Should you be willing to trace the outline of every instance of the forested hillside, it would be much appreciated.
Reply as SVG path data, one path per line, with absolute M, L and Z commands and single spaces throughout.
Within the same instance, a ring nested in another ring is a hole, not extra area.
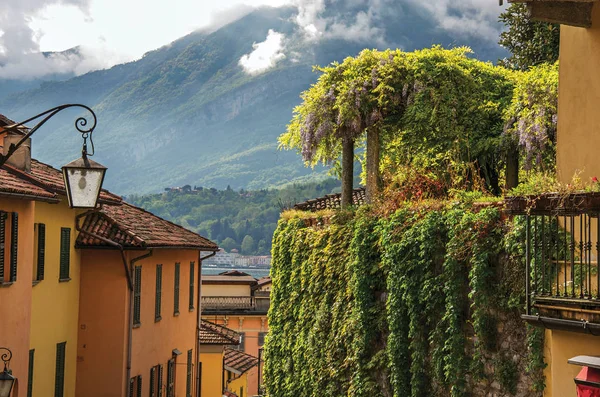
M 246 190 L 242 189 L 237 191 L 230 188 L 223 190 L 212 188 L 193 187 L 189 192 L 175 191 L 149 195 L 132 195 L 127 197 L 127 201 L 166 219 L 170 220 L 211 239 L 228 251 L 235 248 L 247 255 L 270 255 L 272 236 L 282 209 L 291 207 L 294 203 L 339 191 L 339 180 L 328 179 L 319 183 L 294 184 L 281 189 Z
M 224 189 L 228 185 L 235 189 L 261 189 L 301 181 L 324 172 L 324 168 L 305 169 L 296 154 L 277 150 L 277 136 L 283 132 L 292 115 L 293 108 L 300 103 L 299 94 L 317 80 L 319 74 L 312 71 L 313 65 L 325 65 L 357 54 L 364 48 L 401 48 L 408 51 L 437 44 L 449 47 L 467 45 L 473 48 L 475 58 L 496 61 L 506 53 L 491 39 L 479 34 L 466 34 L 445 29 L 434 19 L 426 7 L 409 0 L 395 1 L 377 2 L 330 2 L 323 13 L 313 16 L 330 28 L 317 38 L 307 39 L 305 27 L 298 25 L 299 11 L 296 7 L 261 8 L 215 31 L 197 31 L 157 50 L 148 53 L 140 60 L 85 74 L 66 81 L 45 82 L 38 88 L 0 99 L 0 112 L 13 119 L 21 120 L 38 112 L 65 102 L 81 102 L 93 108 L 98 114 L 98 127 L 94 135 L 97 151 L 97 160 L 108 167 L 106 187 L 121 194 L 158 192 L 163 187 L 188 183 Z M 57 167 L 71 161 L 81 146 L 72 129 L 73 113 L 59 116 L 46 125 L 53 133 L 36 135 L 32 148 L 34 156 Z M 279 49 L 270 68 L 259 71 L 247 71 L 240 62 L 270 37 L 280 37 Z M 500 24 L 492 19 L 485 26 L 499 30 Z

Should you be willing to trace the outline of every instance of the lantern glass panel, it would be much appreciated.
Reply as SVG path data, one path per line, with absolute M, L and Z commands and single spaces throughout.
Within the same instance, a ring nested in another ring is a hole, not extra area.
M 93 168 L 76 168 L 64 167 L 63 172 L 68 196 L 71 207 L 80 208 L 94 208 L 96 204 L 104 177 L 105 169 Z
M 8 374 L 4 372 L 0 374 L 0 397 L 9 397 L 15 378 Z

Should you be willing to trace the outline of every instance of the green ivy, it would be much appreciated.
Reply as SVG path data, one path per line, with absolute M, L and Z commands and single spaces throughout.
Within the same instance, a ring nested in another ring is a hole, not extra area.
M 270 397 L 371 396 L 469 396 L 479 384 L 498 380 L 506 394 L 512 393 L 518 381 L 515 373 L 521 364 L 534 382 L 534 393 L 540 393 L 544 386 L 543 331 L 529 330 L 521 348 L 528 353 L 524 363 L 507 362 L 503 357 L 513 357 L 498 344 L 498 319 L 511 317 L 524 327 L 518 318 L 523 305 L 522 278 L 524 267 L 522 248 L 523 220 L 519 218 L 505 220 L 495 208 L 474 209 L 466 205 L 442 208 L 402 208 L 386 218 L 376 217 L 371 209 L 365 208 L 320 220 L 317 224 L 303 220 L 301 213 L 295 213 L 289 219 L 280 221 L 274 237 L 272 270 L 273 286 L 269 316 L 270 332 L 266 342 L 265 383 Z M 495 371 L 484 371 L 488 364 L 493 364 Z

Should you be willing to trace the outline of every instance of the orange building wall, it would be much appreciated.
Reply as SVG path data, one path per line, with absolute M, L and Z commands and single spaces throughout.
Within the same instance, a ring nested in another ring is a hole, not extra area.
M 182 354 L 178 356 L 176 368 L 176 396 L 185 396 L 186 387 L 187 357 L 187 351 L 191 349 L 195 350 L 196 327 L 197 321 L 197 301 L 198 251 L 168 250 L 154 250 L 154 255 L 135 264 L 142 265 L 141 315 L 141 327 L 133 329 L 132 364 L 131 376 L 142 375 L 143 386 L 142 395 L 147 395 L 149 391 L 150 370 L 154 365 L 163 364 L 163 385 L 166 385 L 167 369 L 167 361 L 171 358 L 173 349 L 178 349 Z M 162 299 L 161 320 L 155 323 L 156 264 L 162 264 Z M 180 262 L 180 279 L 179 316 L 174 316 L 174 278 L 176 262 Z M 194 283 L 195 291 L 193 312 L 189 310 L 190 261 L 195 261 Z M 195 382 L 195 376 L 192 378 L 192 389 Z
M 81 250 L 81 278 L 78 344 L 77 349 L 77 369 L 76 396 L 121 397 L 124 392 L 128 311 L 129 291 L 119 251 Z
M 77 396 L 122 396 L 125 392 L 129 305 L 129 291 L 120 254 L 113 250 L 82 250 L 80 310 L 80 323 L 78 353 Z M 135 263 L 142 266 L 142 282 L 140 311 L 141 325 L 133 330 L 131 377 L 142 375 L 142 395 L 148 395 L 150 388 L 150 369 L 157 364 L 163 364 L 163 389 L 167 381 L 167 362 L 172 356 L 173 348 L 182 352 L 176 359 L 176 396 L 185 396 L 187 371 L 187 350 L 195 350 L 196 324 L 197 311 L 189 311 L 190 260 L 195 262 L 194 277 L 198 276 L 198 251 L 155 249 L 152 256 Z M 162 288 L 161 321 L 155 322 L 156 264 L 162 264 Z M 174 275 L 176 262 L 180 262 L 180 285 L 179 316 L 174 316 Z M 126 253 L 128 264 L 131 259 L 143 255 L 147 251 L 131 251 Z M 196 297 L 198 284 L 194 279 L 194 306 L 197 307 Z M 192 377 L 192 389 L 195 383 L 195 376 Z
M 266 315 L 250 315 L 246 314 L 242 316 L 234 315 L 225 316 L 221 315 L 202 316 L 204 319 L 227 327 L 237 332 L 245 332 L 244 351 L 258 358 L 258 348 L 259 350 L 258 340 L 259 332 L 268 332 L 268 323 Z M 247 396 L 252 396 L 258 394 L 258 368 L 255 367 L 247 372 L 248 378 Z
M 13 392 L 13 397 L 25 397 L 27 388 L 29 352 L 31 310 L 32 269 L 34 240 L 33 236 L 34 212 L 35 202 L 29 201 L 0 198 L 0 209 L 9 212 L 17 212 L 19 216 L 18 243 L 18 254 L 17 281 L 10 286 L 0 287 L 0 346 L 9 348 L 13 354 L 10 364 L 10 368 L 17 379 L 18 384 Z M 8 258 L 5 262 L 5 272 L 9 270 Z M 7 234 L 7 249 L 10 238 Z

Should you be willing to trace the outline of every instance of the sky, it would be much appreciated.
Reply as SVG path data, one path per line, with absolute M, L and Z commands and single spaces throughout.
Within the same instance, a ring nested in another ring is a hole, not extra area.
M 350 40 L 377 39 L 383 35 L 376 23 L 378 14 L 382 13 L 390 2 L 398 0 L 102 0 L 1 0 L 0 11 L 0 78 L 19 79 L 30 79 L 67 71 L 77 75 L 140 58 L 144 53 L 167 44 L 197 29 L 215 29 L 242 16 L 254 7 L 292 5 L 298 7 L 298 14 L 295 21 L 307 40 L 317 40 L 324 37 L 343 37 Z M 500 10 L 496 0 L 403 0 L 427 10 L 442 28 L 465 34 L 472 34 L 497 39 L 498 30 L 489 22 L 496 20 Z M 240 59 L 240 65 L 249 73 L 260 73 L 284 58 L 285 37 L 280 32 L 270 31 L 264 42 L 254 44 L 249 53 Z M 341 2 L 350 9 L 355 4 L 368 5 L 367 11 L 358 12 L 350 22 L 322 17 L 323 11 L 331 2 Z M 62 51 L 79 45 L 79 53 L 48 57 L 41 56 L 40 51 Z

